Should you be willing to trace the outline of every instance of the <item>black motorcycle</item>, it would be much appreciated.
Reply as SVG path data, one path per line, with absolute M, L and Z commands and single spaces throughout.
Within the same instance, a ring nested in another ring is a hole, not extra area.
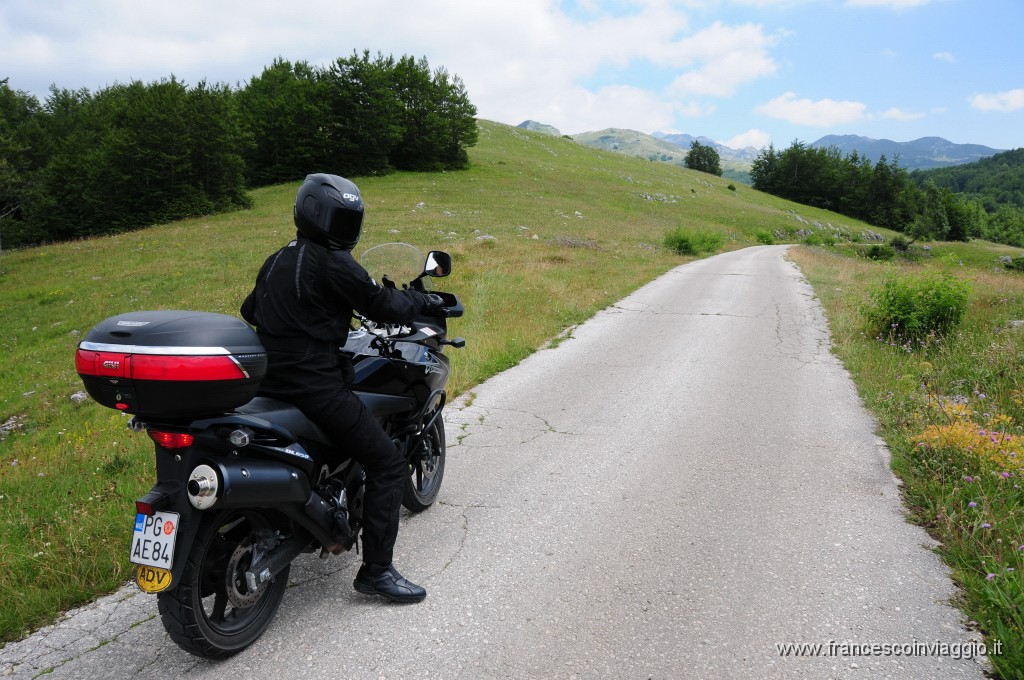
M 139 588 L 157 595 L 162 622 L 173 640 L 190 653 L 212 658 L 234 654 L 254 642 L 270 623 L 287 587 L 290 565 L 299 554 L 319 551 L 321 558 L 357 547 L 362 515 L 364 473 L 353 459 L 331 466 L 333 446 L 324 433 L 292 405 L 255 395 L 266 370 L 266 353 L 252 328 L 236 317 L 201 312 L 150 311 L 117 315 L 98 324 L 79 345 L 75 365 L 90 395 L 101 404 L 132 414 L 130 429 L 147 432 L 155 443 L 157 481 L 149 493 L 138 500 L 130 554 Z M 431 290 L 445 300 L 444 317 L 420 317 L 403 326 L 379 326 L 365 319 L 341 350 L 351 356 L 356 374 L 352 388 L 404 452 L 410 467 L 402 504 L 415 513 L 427 508 L 436 500 L 444 474 L 446 445 L 443 417 L 449 368 L 444 346 L 464 347 L 463 338 L 448 340 L 446 318 L 462 316 L 463 307 L 455 295 Z M 366 251 L 361 262 L 385 286 L 408 280 L 407 288 L 428 290 L 431 278 L 449 275 L 452 266 L 449 254 L 432 250 L 424 260 L 417 248 L 404 244 L 387 244 Z

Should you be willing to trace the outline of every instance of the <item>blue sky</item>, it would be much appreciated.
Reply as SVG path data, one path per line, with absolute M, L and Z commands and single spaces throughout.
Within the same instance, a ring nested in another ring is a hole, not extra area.
M 795 138 L 810 143 L 827 134 L 855 134 L 904 142 L 928 135 L 1001 149 L 1024 147 L 1024 3 L 1019 0 L 569 0 L 391 0 L 295 4 L 269 0 L 177 0 L 169 4 L 137 0 L 5 0 L 0 7 L 0 78 L 45 100 L 49 87 L 97 89 L 116 82 L 160 80 L 172 74 L 190 84 L 200 81 L 244 83 L 277 57 L 323 65 L 354 50 L 423 57 L 463 78 L 480 117 L 514 125 L 528 118 L 556 126 L 565 135 L 613 127 L 703 135 L 730 146 L 788 146 Z

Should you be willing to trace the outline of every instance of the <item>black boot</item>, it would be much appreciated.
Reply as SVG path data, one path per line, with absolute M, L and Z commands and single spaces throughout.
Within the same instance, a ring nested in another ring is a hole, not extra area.
M 368 595 L 380 595 L 395 602 L 404 603 L 416 603 L 422 601 L 426 596 L 425 589 L 407 580 L 397 571 L 393 565 L 385 565 L 363 564 L 359 570 L 353 584 L 354 589 L 360 593 Z

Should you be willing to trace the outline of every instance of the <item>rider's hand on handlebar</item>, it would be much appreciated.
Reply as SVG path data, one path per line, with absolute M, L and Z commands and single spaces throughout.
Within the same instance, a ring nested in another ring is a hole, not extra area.
M 425 295 L 428 305 L 424 312 L 428 316 L 444 316 L 445 302 L 441 296 L 432 293 L 428 293 Z

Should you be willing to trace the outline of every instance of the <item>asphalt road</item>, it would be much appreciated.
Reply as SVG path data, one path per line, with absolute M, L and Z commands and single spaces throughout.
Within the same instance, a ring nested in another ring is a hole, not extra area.
M 448 409 L 448 469 L 440 502 L 424 514 L 404 517 L 395 561 L 406 575 L 428 587 L 428 600 L 412 607 L 382 604 L 352 592 L 355 555 L 323 561 L 304 556 L 292 569 L 292 585 L 272 626 L 254 646 L 227 661 L 209 662 L 180 652 L 163 632 L 153 598 L 129 586 L 0 652 L 0 676 L 78 678 L 826 678 L 831 677 L 982 678 L 984 664 L 952 657 L 978 640 L 963 627 L 961 614 L 947 604 L 954 590 L 924 531 L 905 522 L 887 452 L 842 365 L 830 354 L 827 327 L 813 292 L 779 247 L 758 247 L 699 261 L 676 269 L 571 331 L 570 337 L 484 384 Z M 822 656 L 784 656 L 780 644 L 821 644 Z M 907 656 L 915 644 L 952 644 L 946 655 Z M 897 645 L 889 656 L 869 645 Z

